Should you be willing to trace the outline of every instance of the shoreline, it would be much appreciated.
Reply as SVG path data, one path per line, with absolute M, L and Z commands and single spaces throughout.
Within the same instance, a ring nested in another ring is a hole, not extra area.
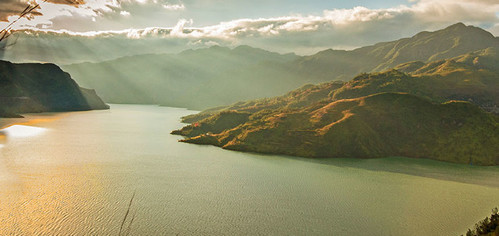
M 30 118 L 26 117 L 22 118 L 0 118 L 0 130 L 2 130 L 9 127 L 20 124 L 25 123 L 30 121 Z
M 9 127 L 16 125 L 18 125 L 33 126 L 39 123 L 43 123 L 48 122 L 55 121 L 67 116 L 73 112 L 45 112 L 43 113 L 30 113 L 20 114 L 24 117 L 20 118 L 0 118 L 0 130 L 3 130 Z

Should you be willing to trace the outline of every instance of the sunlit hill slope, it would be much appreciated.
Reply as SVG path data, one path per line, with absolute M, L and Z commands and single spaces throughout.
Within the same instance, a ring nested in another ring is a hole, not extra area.
M 499 165 L 499 131 L 498 116 L 490 112 L 497 112 L 499 81 L 497 48 L 488 48 L 448 59 L 428 63 L 420 62 L 405 63 L 385 72 L 365 73 L 357 76 L 348 82 L 332 82 L 315 85 L 308 85 L 279 97 L 236 103 L 230 106 L 214 108 L 192 116 L 184 117 L 184 121 L 192 124 L 172 133 L 187 136 L 184 142 L 214 145 L 233 150 L 284 154 L 311 157 L 350 157 L 361 158 L 395 156 L 403 156 L 417 158 L 425 158 L 458 163 L 470 163 L 484 165 Z

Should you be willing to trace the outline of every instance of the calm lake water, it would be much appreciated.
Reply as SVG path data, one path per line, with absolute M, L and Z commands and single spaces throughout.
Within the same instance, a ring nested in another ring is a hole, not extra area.
M 209 146 L 201 146 L 176 142 L 181 137 L 168 134 L 173 130 L 181 127 L 180 117 L 194 112 L 182 109 L 151 106 L 112 105 L 112 110 L 36 115 L 39 120 L 5 129 L 0 147 L 0 235 L 117 235 L 132 195 L 136 193 L 129 216 L 135 216 L 130 228 L 130 235 L 236 235 L 240 234 L 301 235 L 455 235 L 465 233 L 466 229 L 490 214 L 492 208 L 499 205 L 499 167 L 479 167 L 401 158 L 366 160 L 339 159 L 315 161 L 301 158 L 233 152 Z

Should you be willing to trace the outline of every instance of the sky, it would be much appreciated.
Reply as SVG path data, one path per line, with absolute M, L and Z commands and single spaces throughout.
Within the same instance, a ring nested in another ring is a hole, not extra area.
M 155 37 L 192 45 L 237 45 L 244 44 L 281 52 L 296 52 L 300 54 L 309 54 L 325 48 L 350 49 L 382 41 L 387 41 L 409 36 L 423 30 L 436 30 L 458 22 L 482 27 L 498 37 L 499 33 L 499 0 L 329 0 L 233 0 L 229 1 L 217 0 L 46 0 L 0 0 L 0 27 L 7 25 L 9 21 L 16 19 L 16 13 L 22 11 L 28 3 L 40 2 L 40 8 L 28 19 L 23 19 L 15 25 L 15 29 L 27 29 L 87 37 L 119 35 L 132 39 L 140 39 L 146 37 Z

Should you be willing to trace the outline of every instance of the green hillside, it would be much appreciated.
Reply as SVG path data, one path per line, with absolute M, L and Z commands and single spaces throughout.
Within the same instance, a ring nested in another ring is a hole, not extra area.
M 471 163 L 481 165 L 499 165 L 499 124 L 496 117 L 467 102 L 451 102 L 436 104 L 416 96 L 402 93 L 381 93 L 364 97 L 330 102 L 323 101 L 304 108 L 264 110 L 251 114 L 239 112 L 223 112 L 172 133 L 187 136 L 183 142 L 214 145 L 233 150 L 314 157 L 337 157 L 370 158 L 393 156 L 402 156 L 416 158 L 424 158 L 459 163 Z
M 460 163 L 470 163 L 484 165 L 499 165 L 499 134 L 497 113 L 499 104 L 499 75 L 496 63 L 498 59 L 497 48 L 488 48 L 448 59 L 426 63 L 416 61 L 399 65 L 394 69 L 382 72 L 360 74 L 348 82 L 332 82 L 315 85 L 307 85 L 279 97 L 236 103 L 230 106 L 213 108 L 194 115 L 184 117 L 183 121 L 193 124 L 173 133 L 189 137 L 184 142 L 215 145 L 235 150 L 294 155 L 309 157 L 349 157 L 362 158 L 392 156 L 401 156 L 432 159 Z
M 469 101 L 479 106 L 488 111 L 498 112 L 499 102 L 499 71 L 496 63 L 499 59 L 497 52 L 499 48 L 490 48 L 483 50 L 469 53 L 450 59 L 431 62 L 426 64 L 419 62 L 413 62 L 400 65 L 393 70 L 382 73 L 362 74 L 356 77 L 347 83 L 341 88 L 334 92 L 332 99 L 338 100 L 339 99 L 359 97 L 381 92 L 404 92 L 421 96 L 440 102 L 451 100 Z

